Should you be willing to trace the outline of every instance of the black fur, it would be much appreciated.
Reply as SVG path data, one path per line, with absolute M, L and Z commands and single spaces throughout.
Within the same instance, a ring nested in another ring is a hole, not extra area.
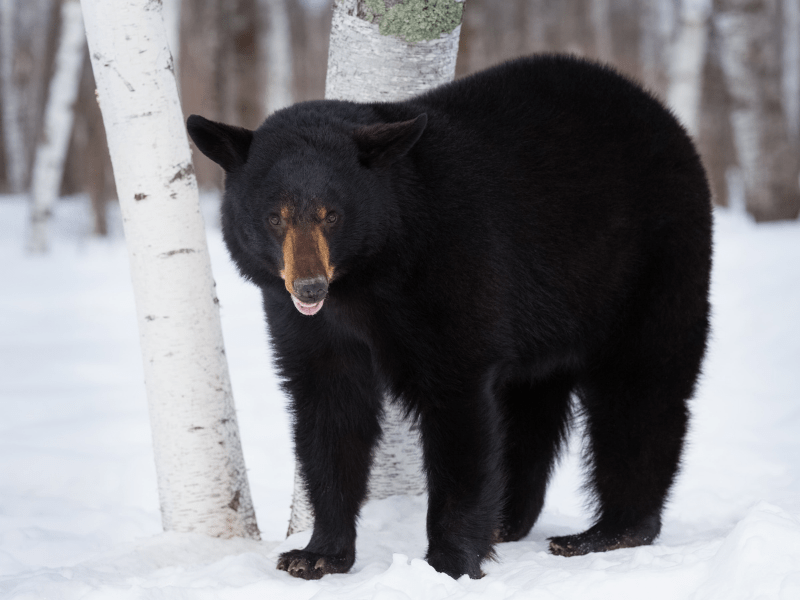
M 518 540 L 529 532 L 542 508 L 547 482 L 570 423 L 570 397 L 577 396 L 585 417 L 590 445 L 590 487 L 597 505 L 596 524 L 584 534 L 552 539 L 551 551 L 568 555 L 650 543 L 660 531 L 662 509 L 679 466 L 691 398 L 706 346 L 711 242 L 710 195 L 701 163 L 690 139 L 672 115 L 649 94 L 608 68 L 561 55 L 514 60 L 401 103 L 305 102 L 275 113 L 250 137 L 194 116 L 190 133 L 201 148 L 228 171 L 222 212 L 225 240 L 242 274 L 261 287 L 277 365 L 292 405 L 295 448 L 317 520 L 308 548 L 284 554 L 278 567 L 305 579 L 348 570 L 355 559 L 356 518 L 365 495 L 372 451 L 381 433 L 381 397 L 386 392 L 420 421 L 429 494 L 427 526 L 430 565 L 452 576 L 481 577 L 481 564 L 497 541 Z M 297 312 L 280 278 L 280 242 L 263 223 L 279 204 L 289 202 L 300 214 L 322 204 L 340 216 L 326 234 L 335 271 L 324 307 L 313 317 Z

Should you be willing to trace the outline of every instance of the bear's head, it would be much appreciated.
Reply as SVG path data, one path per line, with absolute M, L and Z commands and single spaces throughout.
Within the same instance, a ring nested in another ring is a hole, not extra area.
M 226 174 L 222 216 L 224 238 L 232 257 L 243 275 L 261 286 L 273 285 L 280 277 L 298 312 L 313 316 L 322 308 L 332 281 L 345 275 L 380 250 L 398 217 L 391 184 L 393 167 L 418 141 L 428 121 L 425 113 L 407 121 L 366 125 L 348 125 L 346 120 L 328 118 L 325 102 L 300 104 L 274 114 L 255 131 L 211 121 L 193 114 L 187 121 L 188 133 L 200 151 L 223 168 Z

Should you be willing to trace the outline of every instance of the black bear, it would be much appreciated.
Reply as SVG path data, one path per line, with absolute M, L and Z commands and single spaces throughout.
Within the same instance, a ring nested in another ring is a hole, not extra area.
M 255 132 L 190 116 L 187 129 L 198 148 L 227 172 L 222 210 L 224 239 L 242 275 L 260 286 L 277 367 L 291 403 L 297 457 L 316 517 L 308 547 L 282 554 L 277 567 L 305 580 L 348 571 L 355 561 L 356 522 L 365 494 L 373 449 L 381 435 L 382 398 L 385 393 L 418 421 L 428 487 L 427 561 L 441 573 L 477 578 L 495 543 L 520 539 L 530 531 L 543 506 L 547 482 L 571 420 L 573 397 L 583 416 L 588 440 L 589 487 L 597 506 L 594 526 L 582 533 L 550 539 L 551 552 L 567 556 L 649 544 L 659 534 L 663 507 L 679 466 L 689 407 L 707 343 L 712 220 L 709 190 L 701 162 L 688 136 L 668 110 L 641 88 L 609 68 L 571 57 L 547 55 L 514 60 L 398 103 L 304 102 L 274 113 Z

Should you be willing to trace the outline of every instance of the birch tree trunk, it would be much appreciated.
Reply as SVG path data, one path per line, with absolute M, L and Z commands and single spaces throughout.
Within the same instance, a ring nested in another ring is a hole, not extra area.
M 26 150 L 25 138 L 20 117 L 21 98 L 14 83 L 14 58 L 15 54 L 14 15 L 14 0 L 0 0 L 0 91 L 2 91 L 2 101 L 0 105 L 2 109 L 3 127 L 3 136 L 5 148 L 7 177 L 10 191 L 17 192 L 23 190 L 25 175 L 25 163 L 24 158 Z
M 218 309 L 196 183 L 159 3 L 151 0 L 82 0 L 88 42 L 117 185 L 131 265 L 151 422 L 164 530 L 195 531 L 218 537 L 259 537 L 245 470 L 223 344 Z
M 667 97 L 667 103 L 675 112 L 681 122 L 692 136 L 697 137 L 703 70 L 707 47 L 708 31 L 708 20 L 711 9 L 711 0 L 682 0 L 678 33 L 672 48 L 669 75 L 669 87 Z
M 11 192 L 21 192 L 27 188 L 29 171 L 40 117 L 48 70 L 47 43 L 53 22 L 53 0 L 0 0 L 0 85 L 3 131 L 8 182 Z
M 261 53 L 265 60 L 267 76 L 267 84 L 265 96 L 265 114 L 269 115 L 278 110 L 292 104 L 292 51 L 290 19 L 286 0 L 259 0 L 260 11 L 267 25 L 266 34 L 262 36 Z
M 463 3 L 453 2 L 452 19 L 432 23 L 425 20 L 421 6 L 412 2 L 386 2 L 387 13 L 376 14 L 370 10 L 365 0 L 335 0 L 331 33 L 325 98 L 364 102 L 400 101 L 454 79 Z M 385 417 L 382 425 L 383 435 L 374 457 L 370 476 L 368 499 L 378 499 L 399 494 L 419 495 L 426 489 L 418 429 L 405 419 L 397 406 L 385 399 Z M 296 466 L 293 500 L 288 534 L 313 528 L 313 512 L 309 504 L 300 472 Z M 405 23 L 402 28 L 395 26 L 396 19 Z M 412 12 L 406 12 L 413 6 L 418 7 Z
M 738 159 L 744 178 L 747 210 L 759 221 L 796 218 L 800 209 L 800 190 L 798 186 L 798 174 L 800 159 L 792 150 L 787 131 L 787 125 L 781 97 L 781 66 L 779 45 L 781 29 L 777 17 L 777 0 L 718 0 L 719 6 L 715 19 L 720 38 L 722 68 L 732 99 L 732 127 Z
M 34 252 L 45 252 L 48 247 L 48 221 L 58 195 L 64 171 L 64 166 L 75 116 L 74 107 L 78 94 L 84 58 L 85 36 L 79 0 L 62 0 L 60 14 L 61 25 L 59 42 L 45 110 L 43 131 L 35 154 L 31 183 L 31 222 L 29 249 Z
M 162 0 L 162 15 L 166 32 L 169 47 L 172 57 L 176 79 L 180 81 L 179 76 L 180 54 L 180 39 L 182 0 Z
M 640 55 L 642 67 L 643 79 L 646 86 L 658 94 L 666 93 L 669 85 L 668 62 L 669 52 L 677 26 L 678 18 L 673 0 L 652 0 L 643 4 L 641 11 L 641 30 Z

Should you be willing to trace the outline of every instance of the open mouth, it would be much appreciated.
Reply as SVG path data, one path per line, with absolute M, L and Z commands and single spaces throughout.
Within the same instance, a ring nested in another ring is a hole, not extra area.
M 311 316 L 317 313 L 321 309 L 324 302 L 324 299 L 318 302 L 309 304 L 310 303 L 305 303 L 299 300 L 293 295 L 290 296 L 294 304 L 298 311 L 305 315 Z

